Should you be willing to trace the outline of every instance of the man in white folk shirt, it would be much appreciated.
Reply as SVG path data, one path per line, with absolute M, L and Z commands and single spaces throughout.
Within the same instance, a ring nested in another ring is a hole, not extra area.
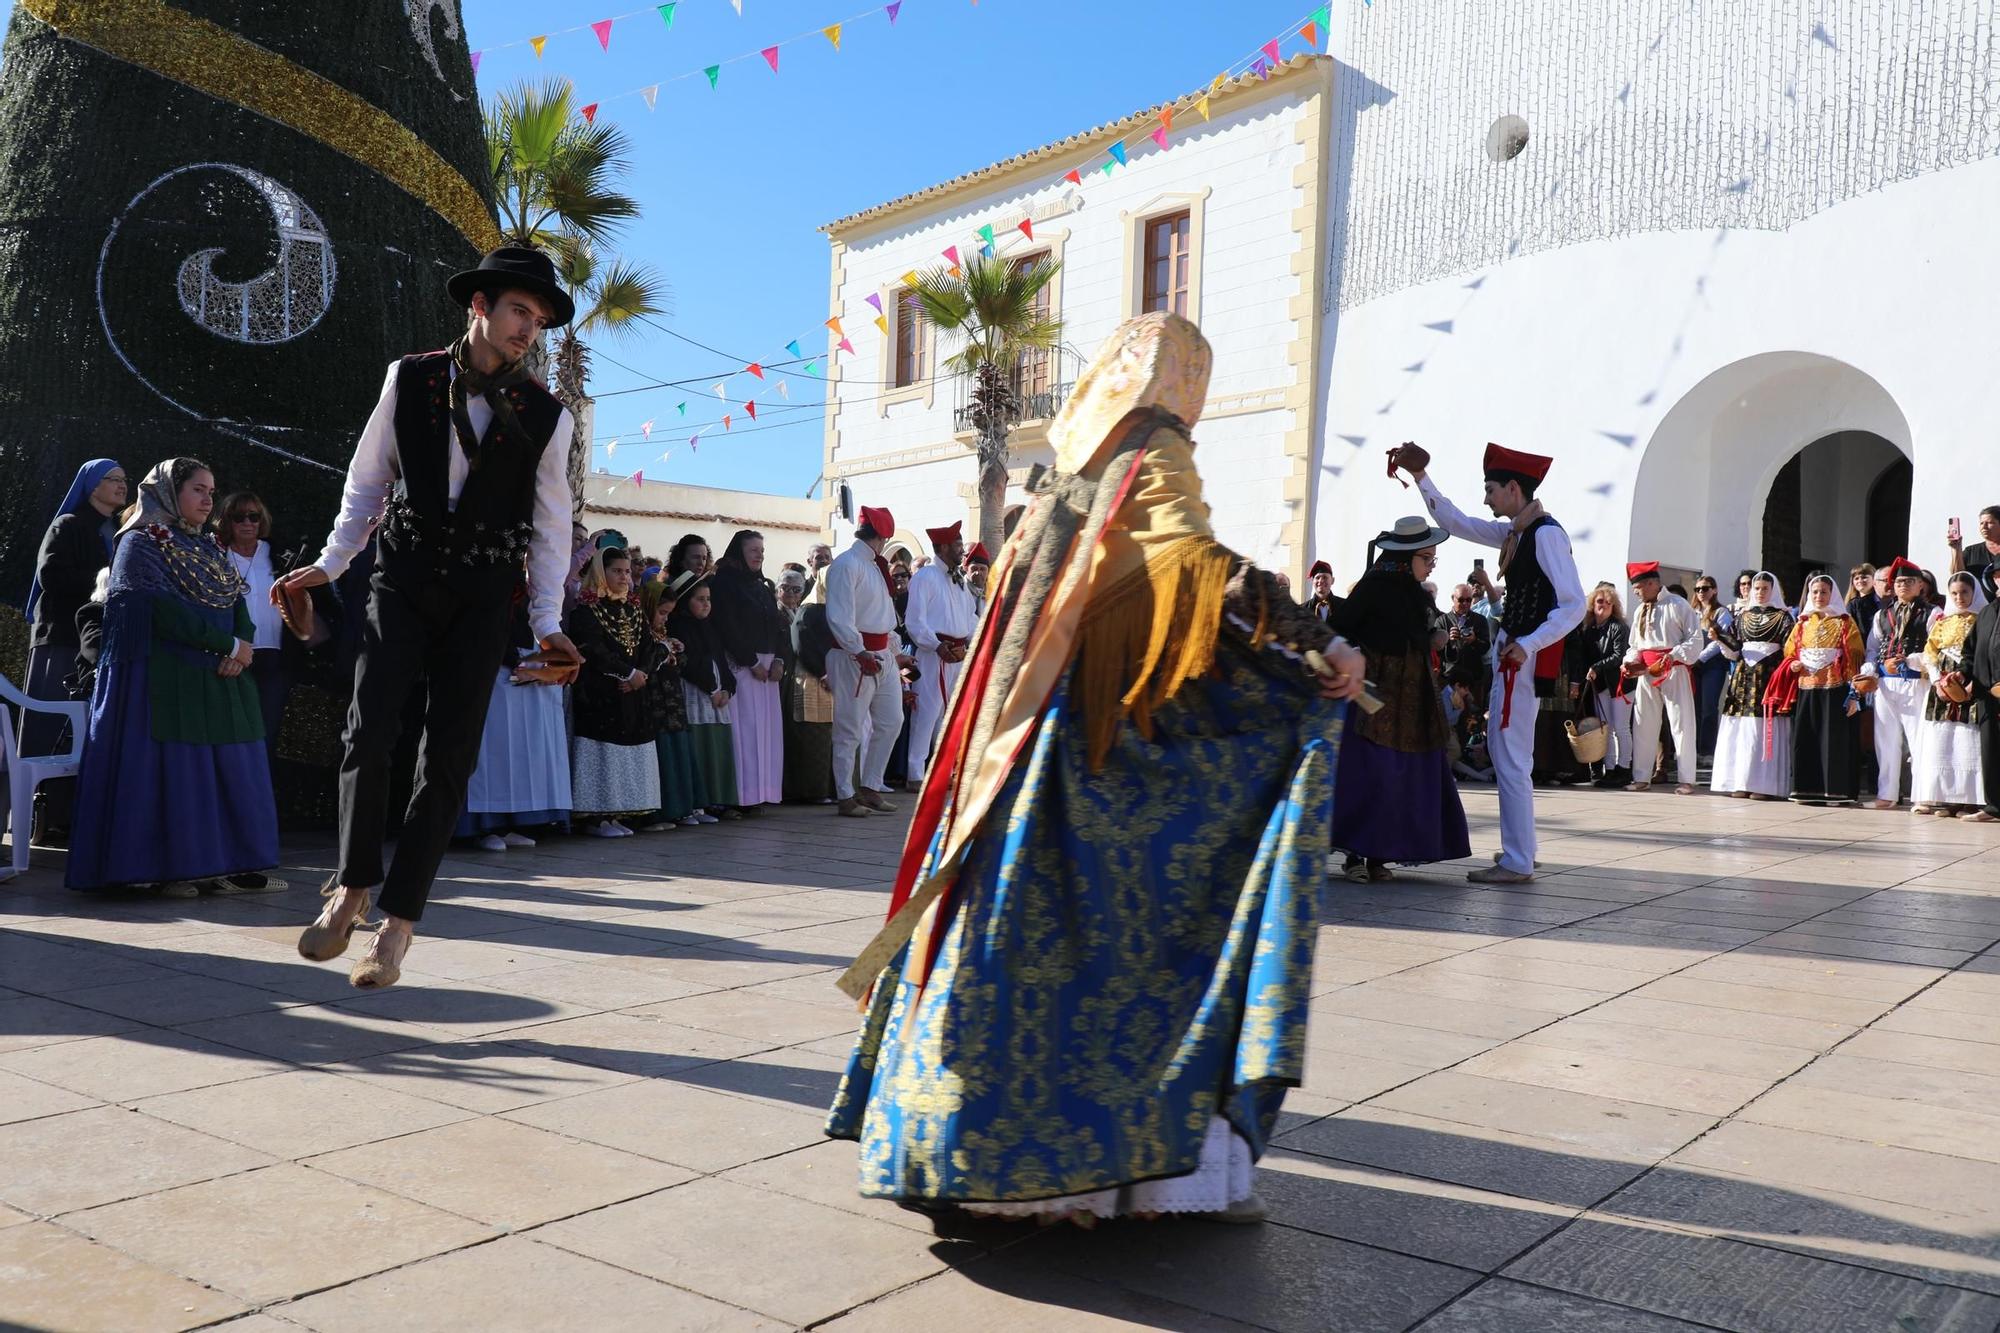
M 1929 687 L 1920 666 L 1928 642 L 1929 624 L 1933 611 L 1925 597 L 1927 589 L 1920 567 L 1901 556 L 1879 572 L 1888 574 L 1893 595 L 1861 630 L 1867 637 L 1867 658 L 1859 674 L 1877 679 L 1879 686 L 1873 701 L 1873 734 L 1878 775 L 1876 798 L 1870 808 L 1882 811 L 1896 808 L 1900 802 L 1905 756 L 1914 762 Z
M 904 625 L 915 648 L 919 679 L 915 682 L 916 702 L 912 713 L 907 772 L 908 788 L 919 791 L 949 697 L 962 671 L 980 613 L 979 603 L 961 569 L 965 554 L 961 523 L 926 530 L 936 559 L 915 571 L 910 581 Z
M 1399 467 L 1413 476 L 1434 520 L 1455 537 L 1500 549 L 1499 567 L 1507 588 L 1494 642 L 1498 653 L 1489 706 L 1488 745 L 1498 787 L 1503 847 L 1494 865 L 1471 872 L 1467 878 L 1476 883 L 1514 884 L 1534 879 L 1536 842 L 1532 775 L 1537 698 L 1551 696 L 1561 669 L 1565 637 L 1584 618 L 1586 603 L 1567 534 L 1533 496 L 1554 460 L 1489 444 L 1483 457 L 1484 499 L 1496 520 L 1472 519 L 1461 512 L 1428 478 L 1429 453 L 1413 443 L 1388 451 L 1391 474 Z
M 1631 636 L 1618 691 L 1633 694 L 1633 779 L 1626 790 L 1648 791 L 1658 761 L 1662 718 L 1670 726 L 1676 754 L 1679 795 L 1694 795 L 1697 789 L 1696 707 L 1691 670 L 1706 643 L 1701 619 L 1687 600 L 1664 589 L 1658 561 L 1627 565 L 1628 579 L 1638 603 L 1631 618 Z
M 276 602 L 341 577 L 381 520 L 345 734 L 339 789 L 339 867 L 323 891 L 329 902 L 297 942 L 301 955 L 322 962 L 343 954 L 378 890 L 383 921 L 349 977 L 354 986 L 372 990 L 394 985 L 465 800 L 492 696 L 492 672 L 506 645 L 511 608 L 526 569 L 529 629 L 566 673 L 578 654 L 561 629 L 561 603 L 571 541 L 572 513 L 566 466 L 572 416 L 522 365 L 539 332 L 564 326 L 575 312 L 545 253 L 503 246 L 446 283 L 451 297 L 470 312 L 466 334 L 450 348 L 394 362 L 347 471 L 339 514 L 318 563 L 289 573 L 271 591 Z M 392 763 L 407 704 L 420 689 L 426 702 L 416 787 L 386 875 L 383 863 Z
M 896 526 L 887 509 L 862 507 L 854 544 L 834 559 L 825 571 L 827 626 L 836 644 L 826 659 L 834 712 L 832 751 L 833 777 L 840 815 L 864 818 L 871 812 L 894 813 L 897 807 L 884 798 L 885 770 L 903 723 L 902 688 L 894 640 L 897 614 L 891 590 L 889 565 L 880 553 Z

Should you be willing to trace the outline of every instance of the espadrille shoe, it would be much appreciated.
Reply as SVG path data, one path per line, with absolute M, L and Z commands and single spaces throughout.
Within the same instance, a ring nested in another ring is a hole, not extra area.
M 319 917 L 302 932 L 297 945 L 300 956 L 315 962 L 329 961 L 343 955 L 349 946 L 354 930 L 365 921 L 372 904 L 372 893 L 364 890 L 361 895 L 359 910 L 349 913 L 341 911 L 345 896 L 336 880 L 330 878 L 321 895 L 328 900 Z

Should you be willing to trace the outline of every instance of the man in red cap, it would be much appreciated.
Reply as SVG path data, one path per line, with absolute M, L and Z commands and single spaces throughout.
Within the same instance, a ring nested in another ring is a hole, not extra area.
M 1327 622 L 1340 601 L 1333 593 L 1333 570 L 1326 560 L 1318 560 L 1309 568 L 1310 593 L 1306 606 L 1323 623 Z
M 1489 444 L 1483 460 L 1485 502 L 1496 520 L 1473 519 L 1464 514 L 1428 479 L 1429 454 L 1414 443 L 1389 451 L 1391 476 L 1398 467 L 1412 474 L 1434 520 L 1455 537 L 1500 549 L 1499 565 L 1506 591 L 1499 619 L 1498 668 L 1491 689 L 1487 742 L 1501 799 L 1502 851 L 1495 865 L 1469 873 L 1472 882 L 1510 884 L 1532 881 L 1535 867 L 1532 767 L 1538 697 L 1552 695 L 1567 634 L 1581 622 L 1587 607 L 1567 535 L 1534 496 L 1554 460 Z
M 889 565 L 880 552 L 895 530 L 894 518 L 887 509 L 862 507 L 854 545 L 834 559 L 826 571 L 828 629 L 836 643 L 826 659 L 834 712 L 832 752 L 833 778 L 840 814 L 863 818 L 871 812 L 893 813 L 896 807 L 884 798 L 884 773 L 903 723 L 901 688 L 894 643 L 897 613 L 891 590 Z
M 1617 692 L 1633 694 L 1633 780 L 1627 790 L 1647 791 L 1658 760 L 1662 714 L 1671 729 L 1675 746 L 1679 795 L 1695 795 L 1697 773 L 1696 710 L 1691 671 L 1706 642 L 1701 619 L 1687 600 L 1663 588 L 1659 562 L 1627 563 L 1627 575 L 1636 599 L 1630 639 Z
M 967 583 L 980 605 L 982 613 L 988 597 L 987 580 L 992 562 L 991 555 L 983 543 L 976 543 L 966 552 L 966 575 Z
M 1872 625 L 1862 626 L 1868 638 L 1868 659 L 1859 674 L 1879 680 L 1873 702 L 1873 730 L 1877 768 L 1877 796 L 1871 808 L 1882 810 L 1895 809 L 1900 802 L 1905 756 L 1913 757 L 1929 688 L 1920 667 L 1927 644 L 1932 610 L 1926 599 L 1927 587 L 1920 566 L 1900 556 L 1880 572 L 1889 575 L 1894 597 L 1874 616 Z
M 979 617 L 979 603 L 960 570 L 965 554 L 961 523 L 926 530 L 935 559 L 915 572 L 911 578 L 904 624 L 915 650 L 919 675 L 912 715 L 906 776 L 909 789 L 919 791 L 947 700 L 960 675 Z

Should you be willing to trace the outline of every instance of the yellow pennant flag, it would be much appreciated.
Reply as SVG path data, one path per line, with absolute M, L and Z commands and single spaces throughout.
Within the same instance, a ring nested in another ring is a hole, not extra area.
M 1223 86 L 1227 79 L 1227 74 L 1218 74 L 1212 81 L 1210 87 L 1211 91 L 1219 90 Z
M 530 43 L 538 60 L 542 58 L 544 48 L 548 39 L 546 35 L 531 37 Z
M 903 275 L 902 280 L 905 286 L 913 289 L 917 287 L 919 281 L 917 273 L 913 270 L 907 272 Z
M 1210 98 L 1208 94 L 1203 94 L 1196 103 L 1196 109 L 1205 121 L 1210 120 Z
M 885 316 L 876 316 L 874 322 L 882 333 L 886 336 L 889 332 L 889 326 Z
M 840 48 L 842 29 L 843 25 L 837 23 L 822 29 L 823 34 L 831 43 L 837 52 Z

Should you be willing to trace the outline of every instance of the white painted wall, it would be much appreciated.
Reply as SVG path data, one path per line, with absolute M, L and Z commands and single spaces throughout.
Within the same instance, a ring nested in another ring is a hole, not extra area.
M 766 559 L 769 572 L 788 561 L 803 563 L 811 545 L 822 538 L 818 529 L 822 510 L 817 500 L 654 481 L 638 483 L 613 475 L 593 473 L 586 478 L 583 523 L 592 530 L 614 528 L 649 555 L 665 559 L 681 536 L 691 532 L 703 535 L 718 558 L 735 532 L 745 526 L 762 532 L 766 539 Z

